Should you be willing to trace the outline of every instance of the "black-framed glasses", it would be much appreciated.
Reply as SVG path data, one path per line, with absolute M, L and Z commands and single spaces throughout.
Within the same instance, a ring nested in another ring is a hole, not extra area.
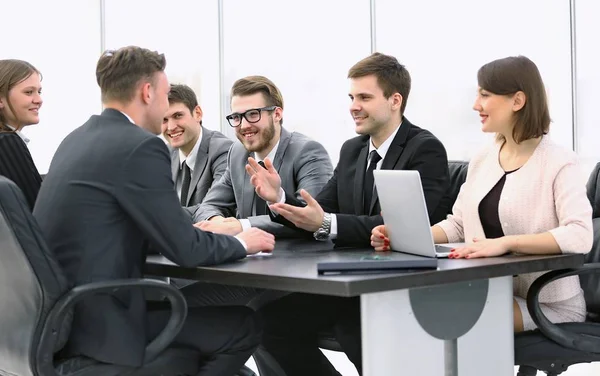
M 228 122 L 231 127 L 237 127 L 241 125 L 243 117 L 249 123 L 256 123 L 261 120 L 261 115 L 262 111 L 271 111 L 275 110 L 278 106 L 268 106 L 266 107 L 258 108 L 254 109 L 250 109 L 242 113 L 233 113 L 226 116 Z

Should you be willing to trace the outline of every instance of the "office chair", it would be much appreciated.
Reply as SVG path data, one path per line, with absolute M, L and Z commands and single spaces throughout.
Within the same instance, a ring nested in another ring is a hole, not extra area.
M 551 376 L 556 376 L 567 370 L 570 365 L 600 361 L 600 183 L 600 163 L 597 163 L 587 183 L 587 193 L 593 209 L 594 244 L 591 251 L 586 256 L 586 263 L 582 268 L 553 271 L 545 274 L 536 280 L 528 292 L 527 301 L 528 310 L 539 329 L 517 334 L 515 338 L 515 364 L 520 366 L 518 376 L 535 376 L 538 370 L 545 372 Z M 542 314 L 537 297 L 540 291 L 545 285 L 555 280 L 574 275 L 578 275 L 584 292 L 588 312 L 588 316 L 585 323 L 573 323 L 553 324 Z
M 0 316 L 0 374 L 26 376 L 116 376 L 120 375 L 137 376 L 174 376 L 195 375 L 198 371 L 200 354 L 193 350 L 168 347 L 183 325 L 187 312 L 187 305 L 183 296 L 178 290 L 163 282 L 153 280 L 135 279 L 97 282 L 71 288 L 58 263 L 48 248 L 19 188 L 12 181 L 0 176 L 0 300 L 2 306 Z M 103 363 L 86 357 L 61 358 L 58 354 L 68 340 L 74 305 L 85 298 L 97 294 L 113 294 L 118 291 L 140 288 L 163 294 L 171 302 L 171 316 L 164 329 L 146 348 L 146 356 L 143 366 L 135 368 Z

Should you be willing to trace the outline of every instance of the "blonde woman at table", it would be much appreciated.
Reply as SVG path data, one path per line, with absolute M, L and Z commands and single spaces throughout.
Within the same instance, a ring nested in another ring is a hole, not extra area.
M 519 56 L 495 60 L 481 67 L 478 73 L 478 90 L 473 109 L 479 113 L 483 132 L 496 134 L 495 142 L 480 152 L 470 161 L 466 180 L 453 207 L 452 214 L 431 228 L 435 243 L 467 242 L 466 246 L 454 249 L 449 258 L 472 258 L 500 256 L 511 251 L 524 254 L 588 253 L 593 243 L 592 209 L 586 195 L 584 178 L 579 168 L 576 154 L 556 144 L 547 136 L 550 120 L 545 88 L 536 65 L 526 57 Z M 577 276 L 562 279 L 549 284 L 540 292 L 539 299 L 544 314 L 554 323 L 584 321 L 586 314 L 585 300 Z M 534 329 L 535 325 L 527 310 L 526 301 L 527 292 L 534 280 L 544 273 L 533 273 L 514 277 L 514 332 Z M 385 224 L 372 229 L 371 244 L 378 251 L 391 250 Z

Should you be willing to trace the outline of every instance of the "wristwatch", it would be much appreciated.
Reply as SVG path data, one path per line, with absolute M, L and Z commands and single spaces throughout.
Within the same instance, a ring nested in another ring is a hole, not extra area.
M 313 235 L 316 240 L 323 241 L 328 240 L 329 238 L 330 233 L 331 229 L 331 218 L 332 218 L 330 213 L 324 213 L 322 226 L 314 232 Z

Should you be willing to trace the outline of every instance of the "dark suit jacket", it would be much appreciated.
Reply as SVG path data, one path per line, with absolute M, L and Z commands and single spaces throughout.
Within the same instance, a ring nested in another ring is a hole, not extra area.
M 217 183 L 226 170 L 227 164 L 227 153 L 233 141 L 221 133 L 202 127 L 202 138 L 198 150 L 191 178 L 190 187 L 186 201 L 186 206 L 190 206 L 198 204 L 202 202 L 208 191 L 213 185 Z M 179 150 L 174 148 L 170 148 L 171 158 L 171 165 L 173 180 L 176 181 L 180 168 Z
M 172 180 L 168 149 L 162 140 L 132 123 L 119 111 L 107 109 L 100 115 L 95 115 L 65 138 L 56 152 L 39 194 L 34 213 L 42 231 L 71 283 L 77 285 L 98 281 L 141 277 L 147 246 L 151 246 L 174 262 L 185 267 L 216 264 L 245 257 L 245 250 L 239 241 L 232 237 L 203 232 L 193 227 L 190 219 L 181 208 Z M 98 296 L 87 299 L 77 305 L 71 333 L 65 351 L 70 355 L 80 354 L 105 362 L 139 367 L 142 362 L 145 346 L 150 339 L 146 335 L 146 305 L 142 291 L 121 292 L 115 296 Z
M 29 151 L 26 145 L 19 135 L 13 132 L 4 132 L 0 130 L 0 175 L 4 176 L 16 183 L 23 193 L 31 209 L 33 209 L 40 187 L 42 180 Z
M 337 237 L 335 241 L 337 246 L 369 246 L 371 230 L 378 225 L 383 224 L 376 189 L 373 198 L 370 213 L 363 213 L 363 185 L 367 162 L 369 136 L 359 136 L 345 142 L 341 148 L 339 161 L 333 176 L 316 198 L 325 212 L 337 214 Z M 443 145 L 432 133 L 413 125 L 405 117 L 381 165 L 381 169 L 406 170 L 418 170 L 421 176 L 426 203 L 431 223 L 435 224 L 445 218 L 449 208 L 441 207 L 440 203 L 449 186 L 449 178 L 447 154 Z M 286 192 L 286 202 L 296 206 L 305 205 Z M 274 220 L 294 226 L 281 216 L 274 216 Z
M 228 156 L 227 169 L 221 180 L 209 191 L 202 204 L 195 208 L 193 215 L 195 221 L 205 220 L 215 215 L 226 216 L 231 212 L 235 212 L 237 218 L 248 219 L 253 227 L 258 227 L 279 237 L 288 236 L 298 236 L 297 231 L 293 231 L 280 224 L 272 222 L 269 215 L 253 216 L 252 211 L 255 195 L 254 187 L 250 182 L 250 178 L 245 169 L 250 154 L 241 142 L 236 142 L 232 146 Z M 280 141 L 273 162 L 274 167 L 280 175 L 282 187 L 297 199 L 301 199 L 300 190 L 304 189 L 312 195 L 317 195 L 331 177 L 333 168 L 327 152 L 321 144 L 297 132 L 288 132 L 285 128 L 281 128 Z

